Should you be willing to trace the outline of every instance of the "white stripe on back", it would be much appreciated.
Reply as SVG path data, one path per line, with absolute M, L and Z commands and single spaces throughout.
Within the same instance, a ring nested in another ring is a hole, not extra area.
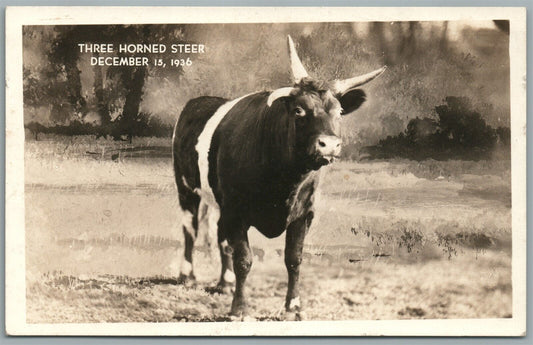
M 208 181 L 208 174 L 209 168 L 208 155 L 214 133 L 220 123 L 231 109 L 241 100 L 253 94 L 251 93 L 226 103 L 219 107 L 212 117 L 207 122 L 202 132 L 199 136 L 197 145 L 195 147 L 198 154 L 198 164 L 200 175 L 200 189 L 195 191 L 202 197 L 202 201 L 213 207 L 219 208 L 211 188 Z

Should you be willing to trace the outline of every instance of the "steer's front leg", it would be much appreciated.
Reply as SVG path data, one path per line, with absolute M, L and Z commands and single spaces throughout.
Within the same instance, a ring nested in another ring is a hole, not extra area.
M 302 318 L 301 311 L 301 304 L 299 292 L 299 271 L 302 258 L 302 254 L 305 237 L 313 216 L 311 211 L 307 216 L 302 217 L 289 224 L 286 234 L 285 259 L 285 263 L 288 273 L 288 288 L 285 305 L 286 312 L 294 313 L 295 319 L 299 320 Z

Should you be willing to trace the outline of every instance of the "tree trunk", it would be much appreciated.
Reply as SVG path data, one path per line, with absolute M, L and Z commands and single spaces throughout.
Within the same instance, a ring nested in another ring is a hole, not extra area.
M 127 92 L 121 119 L 121 125 L 123 133 L 127 134 L 131 144 L 133 135 L 137 134 L 138 130 L 136 124 L 143 93 L 143 89 L 147 73 L 147 69 L 144 65 L 136 68 L 128 82 L 123 83 Z
M 83 117 L 86 112 L 86 103 L 85 99 L 81 96 L 81 80 L 80 76 L 81 72 L 77 66 L 77 62 L 69 62 L 65 64 L 65 68 L 67 76 L 68 94 L 68 98 L 69 102 L 72 106 L 78 116 Z
M 373 37 L 373 39 L 377 41 L 380 51 L 383 56 L 384 62 L 387 65 L 394 65 L 395 59 L 391 54 L 388 43 L 386 39 L 384 30 L 384 26 L 382 22 L 373 22 L 370 31 Z
M 443 24 L 443 25 L 440 37 L 440 49 L 442 53 L 445 53 L 447 51 L 448 45 L 447 31 L 448 29 L 448 23 L 446 20 Z
M 97 108 L 100 118 L 102 126 L 108 125 L 111 121 L 108 104 L 106 103 L 105 98 L 104 83 L 102 70 L 102 66 L 97 64 L 94 68 L 95 75 L 94 84 L 94 90 L 97 103 Z M 97 57 L 100 55 L 96 52 L 93 56 Z
M 407 32 L 404 36 L 403 41 L 401 45 L 402 56 L 404 61 L 411 63 L 416 59 L 417 55 L 417 36 L 418 22 L 412 20 L 409 24 Z
M 79 52 L 76 45 L 79 41 L 83 40 L 83 30 L 76 27 L 66 26 L 58 28 L 59 34 L 54 43 L 50 56 L 50 61 L 55 67 L 57 75 L 64 74 L 66 78 L 65 93 L 65 103 L 69 103 L 71 110 L 67 120 L 71 120 L 74 111 L 77 119 L 84 116 L 87 112 L 86 101 L 82 95 L 81 91 L 81 87 L 80 69 L 78 68 Z
M 74 49 L 70 46 L 79 39 L 80 31 L 75 28 L 67 32 L 64 41 L 61 43 L 65 46 L 59 51 L 62 56 L 65 68 L 67 79 L 67 86 L 68 100 L 77 116 L 83 117 L 87 113 L 86 105 L 86 101 L 81 92 L 82 85 L 80 76 L 81 72 L 78 67 L 79 53 L 78 49 Z

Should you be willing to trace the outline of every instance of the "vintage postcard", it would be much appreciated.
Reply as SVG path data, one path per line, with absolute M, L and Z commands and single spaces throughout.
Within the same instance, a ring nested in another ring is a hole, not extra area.
M 347 335 L 522 336 L 526 330 L 526 18 L 522 8 L 343 8 L 11 7 L 6 13 L 6 329 L 10 335 Z

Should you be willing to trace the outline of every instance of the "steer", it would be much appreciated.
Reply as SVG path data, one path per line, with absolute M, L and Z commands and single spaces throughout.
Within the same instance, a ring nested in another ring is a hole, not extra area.
M 185 238 L 185 250 L 178 283 L 194 280 L 192 253 L 199 226 L 205 223 L 217 236 L 222 268 L 217 290 L 227 291 L 229 287 L 235 289 L 230 314 L 237 317 L 246 316 L 245 282 L 252 264 L 252 254 L 248 239 L 248 229 L 253 226 L 268 238 L 276 238 L 286 231 L 285 262 L 288 273 L 288 288 L 284 309 L 298 318 L 300 313 L 299 282 L 299 270 L 304 242 L 315 213 L 314 207 L 320 168 L 331 163 L 339 157 L 341 149 L 340 125 L 342 116 L 351 113 L 365 101 L 365 93 L 357 88 L 383 73 L 385 66 L 368 74 L 348 79 L 324 82 L 313 79 L 308 75 L 297 54 L 292 39 L 288 36 L 288 46 L 294 85 L 275 90 L 252 93 L 232 100 L 216 97 L 201 97 L 189 100 L 178 119 L 173 136 L 173 161 L 180 206 L 183 210 L 183 230 Z

